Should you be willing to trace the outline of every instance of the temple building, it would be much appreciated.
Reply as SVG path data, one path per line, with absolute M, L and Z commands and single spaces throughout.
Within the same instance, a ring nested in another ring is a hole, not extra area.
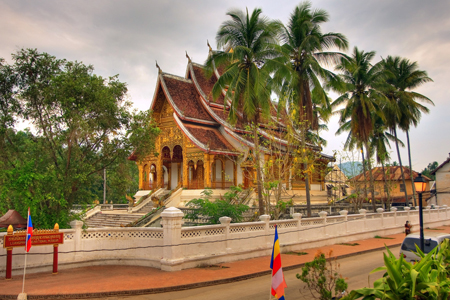
M 202 190 L 206 187 L 218 190 L 227 189 L 231 186 L 242 185 L 245 189 L 256 185 L 255 169 L 251 157 L 254 144 L 242 115 L 234 125 L 227 121 L 229 106 L 224 104 L 224 92 L 216 101 L 212 96 L 212 89 L 221 72 L 216 68 L 212 77 L 208 79 L 204 73 L 204 66 L 193 62 L 188 56 L 188 63 L 184 77 L 164 73 L 158 66 L 159 73 L 154 94 L 150 108 L 154 119 L 161 131 L 155 143 L 155 154 L 138 161 L 133 154 L 130 160 L 136 160 L 139 170 L 139 190 L 151 190 L 162 188 L 169 190 Z M 275 106 L 273 106 L 271 118 L 262 121 L 258 131 L 263 146 L 265 140 L 272 140 L 281 148 L 286 147 L 288 142 L 282 139 L 282 133 L 285 129 L 282 119 L 277 116 Z M 311 190 L 322 196 L 326 202 L 326 190 L 324 182 L 324 168 L 334 157 L 319 153 L 323 168 L 316 168 L 310 180 Z M 283 173 L 283 185 L 288 192 L 305 190 L 305 180 L 295 175 L 294 169 Z M 269 151 L 261 146 L 260 158 L 266 160 L 271 158 Z

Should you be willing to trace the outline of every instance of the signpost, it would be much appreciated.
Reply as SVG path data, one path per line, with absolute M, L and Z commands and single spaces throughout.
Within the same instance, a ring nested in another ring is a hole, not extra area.
M 54 246 L 53 257 L 53 274 L 57 274 L 58 266 L 58 245 L 64 243 L 64 234 L 61 232 L 59 232 L 59 225 L 56 223 L 53 230 L 33 230 L 33 235 L 31 239 L 32 246 L 52 245 Z M 13 234 L 13 227 L 10 225 L 8 228 L 7 233 L 4 237 L 3 244 L 3 248 L 7 248 L 6 279 L 11 279 L 12 267 L 12 251 L 14 247 L 25 247 L 26 231 L 20 231 Z

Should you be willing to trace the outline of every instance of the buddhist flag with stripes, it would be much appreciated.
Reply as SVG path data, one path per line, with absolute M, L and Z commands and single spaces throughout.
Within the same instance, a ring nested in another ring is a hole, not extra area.
M 272 270 L 272 275 L 271 294 L 278 299 L 285 300 L 284 294 L 284 290 L 287 286 L 285 282 L 284 276 L 282 271 L 280 247 L 279 242 L 277 230 L 277 226 L 275 224 L 275 235 L 270 267 Z
M 27 225 L 26 239 L 25 248 L 26 252 L 30 252 L 29 251 L 31 247 L 31 238 L 33 234 L 33 227 L 30 212 L 30 208 L 28 208 L 28 212 Z

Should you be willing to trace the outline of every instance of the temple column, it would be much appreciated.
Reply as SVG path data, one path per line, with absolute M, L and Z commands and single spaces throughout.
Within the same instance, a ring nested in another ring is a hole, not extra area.
M 221 161 L 222 169 L 221 176 L 222 178 L 221 179 L 222 189 L 225 189 L 225 163 L 222 159 Z
M 144 182 L 143 179 L 144 176 L 143 171 L 143 165 L 141 164 L 138 165 L 139 177 L 139 188 L 140 190 L 144 189 L 143 182 Z
M 207 187 L 211 187 L 211 165 L 210 158 L 211 158 L 209 154 L 205 153 L 204 156 L 204 186 Z
M 159 157 L 156 164 L 157 171 L 156 172 L 157 176 L 156 180 L 156 184 L 157 188 L 162 188 L 164 184 L 164 180 L 163 167 L 162 157 Z
M 233 167 L 233 185 L 236 186 L 237 186 L 237 162 L 234 162 Z
M 183 183 L 183 187 L 188 188 L 189 172 L 188 160 L 184 154 L 183 157 Z
M 212 188 L 215 189 L 216 187 L 216 164 L 215 159 L 213 156 L 212 173 L 213 171 L 212 176 L 212 181 L 213 179 Z
M 177 172 L 178 176 L 177 181 L 177 187 L 178 187 L 182 185 L 181 180 L 182 179 L 181 174 L 181 163 L 177 163 Z

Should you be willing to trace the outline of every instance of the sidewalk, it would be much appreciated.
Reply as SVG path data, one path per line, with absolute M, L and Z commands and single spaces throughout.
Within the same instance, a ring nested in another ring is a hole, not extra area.
M 243 280 L 263 275 L 270 274 L 270 256 L 251 259 L 201 268 L 196 268 L 173 272 L 168 272 L 153 268 L 133 266 L 96 266 L 62 270 L 56 275 L 49 273 L 43 273 L 27 274 L 25 291 L 28 295 L 28 299 L 81 299 L 102 297 L 160 293 L 194 288 Z M 284 270 L 297 268 L 306 262 L 311 261 L 318 250 L 327 253 L 332 249 L 335 257 L 343 257 L 360 254 L 365 252 L 383 249 L 385 244 L 389 247 L 400 245 L 404 237 L 404 233 L 388 236 L 392 239 L 374 238 L 351 242 L 359 245 L 344 245 L 340 244 L 305 250 L 306 255 L 298 255 L 282 254 L 282 264 Z M 0 299 L 16 299 L 22 288 L 22 276 L 18 275 L 9 280 L 0 279 Z M 441 232 L 450 232 L 450 227 L 440 227 Z

